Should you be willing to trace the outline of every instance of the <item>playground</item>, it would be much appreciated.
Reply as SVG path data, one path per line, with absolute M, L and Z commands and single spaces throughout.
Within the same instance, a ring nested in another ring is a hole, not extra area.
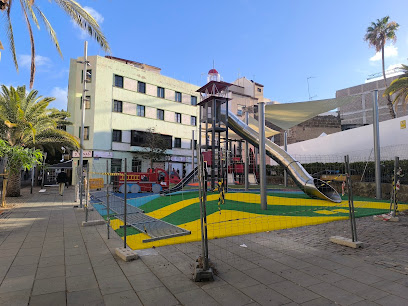
M 314 225 L 340 220 L 345 220 L 349 218 L 348 203 L 345 196 L 341 203 L 333 203 L 317 199 L 312 199 L 299 190 L 283 190 L 273 189 L 268 191 L 267 201 L 268 205 L 267 210 L 261 210 L 259 192 L 247 192 L 231 191 L 225 194 L 224 203 L 219 203 L 220 196 L 218 192 L 207 193 L 207 224 L 208 238 L 212 239 L 254 233 Z M 142 242 L 150 237 L 147 234 L 132 227 L 127 229 L 127 244 L 133 249 L 141 249 L 197 241 L 201 241 L 200 212 L 199 192 L 194 190 L 180 192 L 167 196 L 154 195 L 150 193 L 140 194 L 128 194 L 128 206 L 138 207 L 147 215 L 179 227 L 191 232 L 191 234 L 149 242 Z M 381 214 L 389 212 L 389 202 L 359 197 L 355 197 L 354 202 L 356 218 Z M 115 217 L 115 213 L 111 211 L 110 226 L 123 239 L 123 221 Z M 107 215 L 106 206 L 95 201 L 94 208 L 106 219 Z M 408 210 L 408 204 L 399 204 L 399 210 Z

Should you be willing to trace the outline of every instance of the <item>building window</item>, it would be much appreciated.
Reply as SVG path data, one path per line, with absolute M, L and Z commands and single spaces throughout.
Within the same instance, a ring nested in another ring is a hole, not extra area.
M 141 93 L 146 93 L 146 83 L 138 81 L 138 92 Z
M 122 170 L 122 160 L 120 159 L 112 159 L 111 162 L 111 172 L 114 173 L 121 172 Z M 111 179 L 113 177 L 112 175 Z
M 161 87 L 157 87 L 157 97 L 164 98 L 165 98 L 165 89 Z
M 89 126 L 85 126 L 84 129 L 84 140 L 89 140 Z M 81 138 L 81 127 L 79 127 L 79 138 Z
M 141 172 L 142 161 L 136 158 L 133 158 L 132 161 L 132 172 Z
M 137 105 L 137 116 L 144 117 L 145 117 L 145 106 L 141 105 Z
M 181 148 L 181 138 L 175 138 L 174 141 L 174 147 L 177 148 Z
M 114 100 L 113 107 L 113 111 L 116 112 L 120 112 L 120 114 L 123 110 L 123 103 L 122 101 Z
M 197 97 L 195 96 L 191 96 L 191 105 L 195 106 L 196 104 L 197 106 Z
M 177 123 L 181 123 L 182 121 L 181 117 L 181 113 L 175 113 L 175 119 Z
M 91 107 L 91 98 L 90 96 L 86 96 L 85 101 L 85 109 L 90 109 Z M 83 101 L 82 100 L 82 96 L 80 99 L 80 109 L 82 109 L 82 105 Z
M 86 79 L 87 83 L 91 83 L 92 81 L 92 71 L 93 70 L 89 69 L 87 71 Z M 83 83 L 83 69 L 81 72 L 81 83 Z
M 262 92 L 262 89 L 258 87 L 257 90 L 258 92 Z
M 197 124 L 197 120 L 196 116 L 191 116 L 191 125 L 196 126 Z
M 164 110 L 160 109 L 157 109 L 157 119 L 162 120 L 164 120 Z
M 112 137 L 112 141 L 115 142 L 122 142 L 122 131 L 120 130 L 113 130 Z
M 179 92 L 175 92 L 175 101 L 178 102 L 182 102 L 182 94 Z
M 123 76 L 115 75 L 114 78 L 114 85 L 117 87 L 123 88 Z
M 246 107 L 243 105 L 237 105 L 237 114 L 238 116 L 242 116 L 243 114 L 243 109 Z

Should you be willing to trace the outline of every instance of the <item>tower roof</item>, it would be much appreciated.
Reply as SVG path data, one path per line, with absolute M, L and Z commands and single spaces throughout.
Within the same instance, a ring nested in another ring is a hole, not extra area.
M 217 70 L 213 68 L 214 69 L 209 70 L 208 74 L 218 74 L 218 71 Z

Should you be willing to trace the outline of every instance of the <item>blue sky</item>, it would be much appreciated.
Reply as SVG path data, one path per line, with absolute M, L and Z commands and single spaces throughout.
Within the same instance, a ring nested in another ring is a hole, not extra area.
M 265 85 L 265 97 L 284 103 L 308 100 L 307 77 L 315 77 L 309 79 L 310 95 L 316 99 L 333 98 L 336 90 L 364 83 L 368 75 L 381 71 L 381 60 L 374 60 L 375 51 L 362 39 L 370 22 L 387 15 L 400 24 L 397 44 L 387 47 L 386 67 L 401 63 L 407 64 L 408 50 L 408 1 L 351 0 L 326 1 L 287 1 L 225 0 L 191 1 L 78 0 L 79 3 L 95 14 L 110 44 L 114 56 L 145 63 L 162 68 L 161 74 L 198 85 L 203 85 L 214 60 L 215 66 L 225 81 L 232 82 L 239 76 L 245 76 Z M 42 95 L 54 96 L 58 99 L 52 106 L 65 109 L 70 59 L 83 55 L 83 39 L 89 40 L 89 55 L 105 55 L 98 45 L 80 31 L 54 2 L 36 0 L 57 32 L 64 58 L 60 58 L 44 28 L 34 30 L 37 56 L 37 71 L 34 86 Z M 29 83 L 29 39 L 21 11 L 16 1 L 12 17 L 14 25 L 17 52 L 20 63 L 20 73 L 15 72 L 4 31 L 4 18 L 0 19 L 3 27 L 0 36 L 5 48 L 1 53 L 0 70 L 0 83 L 15 86 Z

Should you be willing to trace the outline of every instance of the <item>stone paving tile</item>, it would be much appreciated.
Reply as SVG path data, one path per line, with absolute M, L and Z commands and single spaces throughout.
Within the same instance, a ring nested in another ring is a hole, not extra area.
M 67 292 L 71 292 L 84 290 L 91 289 L 96 289 L 98 288 L 98 284 L 94 275 L 92 274 L 87 274 L 89 275 L 84 275 L 69 277 L 66 278 L 66 284 Z
M 333 301 L 330 300 L 323 297 L 320 297 L 320 298 L 310 301 L 300 304 L 303 306 L 324 306 L 335 305 L 339 305 Z
M 12 264 L 12 266 L 25 265 L 37 265 L 37 264 L 39 261 L 40 256 L 39 255 L 35 255 L 21 256 L 17 255 L 17 257 L 15 257 L 15 259 Z
M 34 281 L 34 276 L 32 275 L 28 275 L 30 276 L 25 276 L 9 278 L 6 277 L 3 281 L 0 287 L 0 295 L 7 292 L 19 291 L 24 290 L 31 289 L 32 286 Z
M 392 295 L 390 295 L 383 298 L 377 300 L 374 302 L 380 305 L 389 306 L 391 305 L 394 306 L 404 306 L 408 305 L 408 300 L 398 296 Z
M 365 300 L 352 304 L 354 306 L 377 306 L 378 304 L 374 302 L 366 300 Z
M 237 270 L 229 270 L 228 272 L 224 273 L 220 273 L 219 276 L 221 279 L 227 282 L 236 288 L 240 289 L 243 288 L 256 285 L 260 283 L 259 282 L 253 278 L 244 273 Z
M 339 304 L 344 305 L 350 305 L 357 302 L 364 300 L 363 298 L 355 295 L 340 288 L 334 286 L 328 283 L 322 283 L 314 285 L 313 285 L 308 288 L 309 289 L 314 292 L 322 296 Z
M 137 292 L 154 288 L 161 287 L 163 286 L 163 282 L 152 273 L 150 271 L 149 273 L 139 274 L 127 277 L 134 290 Z
M 101 278 L 107 278 L 115 276 L 119 276 L 123 275 L 123 273 L 118 264 L 116 264 L 112 265 L 99 267 L 94 267 L 93 269 L 95 274 L 98 279 Z
M 96 305 L 100 306 L 104 305 L 104 302 L 101 294 L 99 290 L 100 289 L 89 289 L 87 290 L 78 291 L 72 292 L 68 292 L 67 295 L 67 304 L 68 306 L 87 305 Z
M 165 286 L 174 294 L 175 294 L 196 289 L 200 289 L 199 288 L 193 280 L 188 278 L 183 274 L 178 274 L 180 275 L 175 275 L 167 277 L 161 278 L 160 279 Z
M 128 306 L 139 306 L 143 305 L 140 300 L 139 298 L 133 290 L 127 290 L 129 291 L 125 291 L 106 295 L 103 296 L 104 301 L 106 306 L 121 306 L 119 305 Z
M 7 273 L 7 278 L 11 278 L 25 276 L 32 276 L 34 277 L 36 273 L 37 267 L 36 265 L 24 265 L 20 266 L 11 266 Z
M 86 264 L 73 265 L 65 266 L 65 269 L 66 277 L 80 276 L 83 275 L 94 275 L 94 273 L 92 267 L 89 263 L 84 263 Z
M 138 292 L 139 297 L 143 304 L 147 306 L 151 305 L 170 306 L 179 304 L 178 300 L 173 296 L 167 288 L 163 287 L 156 287 L 158 288 L 154 288 Z
M 382 281 L 371 285 L 374 287 L 392 294 L 395 295 L 399 296 L 403 298 L 408 299 L 408 287 L 401 284 L 389 281 Z
M 89 257 L 87 254 L 80 254 L 82 255 L 65 256 L 65 263 L 67 266 L 70 265 L 85 264 L 90 262 Z
M 351 279 L 346 279 L 333 283 L 335 286 L 362 297 L 368 300 L 373 301 L 384 297 L 390 294 L 388 293 L 379 289 Z
M 272 289 L 293 301 L 300 304 L 309 301 L 319 298 L 320 296 L 311 291 L 296 284 L 290 281 L 282 281 L 284 282 L 275 283 L 268 286 Z
M 119 265 L 125 275 L 128 276 L 136 275 L 151 272 L 151 270 L 140 260 L 133 260 L 135 261 L 127 262 L 119 262 Z
M 176 298 L 180 301 L 182 305 L 188 306 L 207 305 L 221 305 L 215 301 L 210 295 L 203 290 L 201 289 L 194 289 L 192 290 L 186 291 L 178 293 L 175 293 Z
M 253 301 L 251 298 L 244 294 L 239 290 L 228 284 L 221 286 L 217 287 L 208 289 L 204 289 L 212 298 L 216 300 L 219 304 L 229 306 L 227 305 L 236 306 L 245 305 Z
M 40 279 L 36 279 L 34 283 L 34 285 L 32 295 L 40 295 L 45 294 L 62 291 L 65 291 L 65 277 L 54 277 L 52 278 Z
M 266 285 L 267 285 L 283 281 L 285 279 L 278 275 L 263 268 L 256 268 L 254 269 L 246 270 L 245 273 L 254 279 Z
M 62 292 L 57 292 L 46 294 L 33 296 L 31 297 L 29 305 L 32 306 L 38 306 L 53 305 L 57 305 L 59 306 L 66 305 L 66 295 L 65 291 L 60 291 Z
M 107 278 L 98 278 L 98 282 L 102 295 L 110 294 L 123 291 L 131 290 L 132 288 L 128 280 L 125 276 L 121 275 L 123 276 L 118 276 Z
M 54 265 L 56 266 L 39 267 L 37 271 L 36 278 L 37 279 L 41 279 L 57 277 L 61 277 L 65 276 L 65 266 L 63 265 Z
M 246 295 L 250 297 L 258 303 L 262 305 L 282 305 L 287 304 L 291 302 L 291 299 L 289 299 L 271 288 L 262 284 L 261 284 L 250 287 L 242 288 L 242 292 L 246 294 Z
M 300 271 L 304 272 L 325 282 L 332 283 L 346 278 L 347 277 L 341 275 L 319 267 L 314 266 L 306 268 L 300 269 Z
M 333 270 L 336 273 L 347 277 L 365 284 L 372 284 L 383 280 L 384 279 L 380 277 L 369 273 L 360 271 L 355 269 L 356 268 L 344 267 L 340 267 L 342 268 L 337 268 Z
M 40 258 L 39 265 L 39 267 L 46 267 L 58 265 L 64 265 L 64 257 L 62 256 L 53 256 L 49 257 L 44 257 Z
M 0 293 L 0 305 L 9 306 L 24 306 L 28 305 L 28 304 L 30 297 L 31 290 L 26 289 L 28 290 L 15 291 L 4 293 Z

